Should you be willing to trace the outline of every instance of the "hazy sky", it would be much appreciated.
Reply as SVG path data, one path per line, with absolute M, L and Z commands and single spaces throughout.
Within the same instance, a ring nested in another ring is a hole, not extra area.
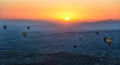
M 0 18 L 5 19 L 38 19 L 49 20 L 47 19 L 54 20 L 64 20 L 65 17 L 69 17 L 71 21 L 72 20 L 95 20 L 112 19 L 120 19 L 120 0 L 0 0 Z

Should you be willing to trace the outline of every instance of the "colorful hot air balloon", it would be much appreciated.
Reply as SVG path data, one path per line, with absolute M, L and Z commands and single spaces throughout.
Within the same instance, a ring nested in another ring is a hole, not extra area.
M 7 25 L 4 25 L 3 28 L 5 31 L 7 29 Z
M 23 32 L 22 34 L 25 38 L 26 37 L 28 33 L 27 32 Z
M 113 44 L 112 43 L 112 38 L 108 37 L 104 37 L 104 42 L 109 45 Z

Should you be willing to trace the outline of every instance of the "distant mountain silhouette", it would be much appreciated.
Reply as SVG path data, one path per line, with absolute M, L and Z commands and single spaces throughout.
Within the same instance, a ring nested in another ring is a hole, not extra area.
M 105 20 L 97 21 L 97 23 L 120 23 L 120 20 L 116 20 L 108 19 L 109 20 Z
M 110 19 L 106 20 L 102 20 L 94 22 L 84 22 L 80 23 L 82 22 L 75 23 L 71 23 L 71 25 L 69 26 L 66 25 L 65 28 L 60 24 L 58 23 L 54 23 L 50 21 L 36 20 L 32 20 L 18 19 L 12 20 L 12 19 L 10 20 L 0 20 L 0 26 L 7 25 L 9 26 L 8 30 L 11 31 L 11 30 L 14 31 L 12 30 L 17 31 L 22 30 L 26 31 L 26 26 L 30 26 L 31 28 L 30 32 L 31 31 L 52 31 L 56 32 L 55 31 L 59 32 L 63 32 L 76 31 L 74 32 L 79 31 L 86 31 L 101 30 L 119 30 L 120 28 L 120 20 L 114 20 Z

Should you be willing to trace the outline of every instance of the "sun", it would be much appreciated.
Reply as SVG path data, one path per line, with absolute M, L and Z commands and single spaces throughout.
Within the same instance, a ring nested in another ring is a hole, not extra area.
M 70 18 L 69 17 L 65 17 L 65 20 L 68 21 L 69 21 Z

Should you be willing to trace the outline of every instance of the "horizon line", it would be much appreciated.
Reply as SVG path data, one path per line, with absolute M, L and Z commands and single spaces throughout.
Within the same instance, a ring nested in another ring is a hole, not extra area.
M 13 21 L 17 20 L 20 21 L 39 21 L 37 22 L 42 21 L 47 21 L 45 22 L 49 21 L 47 22 L 54 21 L 61 21 L 59 20 L 49 20 L 45 19 L 47 20 L 39 19 L 4 19 L 0 18 L 0 20 Z M 84 22 L 95 22 L 104 21 L 108 20 L 113 21 L 117 20 L 120 21 L 120 19 L 107 19 L 95 20 L 89 20 L 85 19 L 87 20 L 77 20 L 75 21 Z

